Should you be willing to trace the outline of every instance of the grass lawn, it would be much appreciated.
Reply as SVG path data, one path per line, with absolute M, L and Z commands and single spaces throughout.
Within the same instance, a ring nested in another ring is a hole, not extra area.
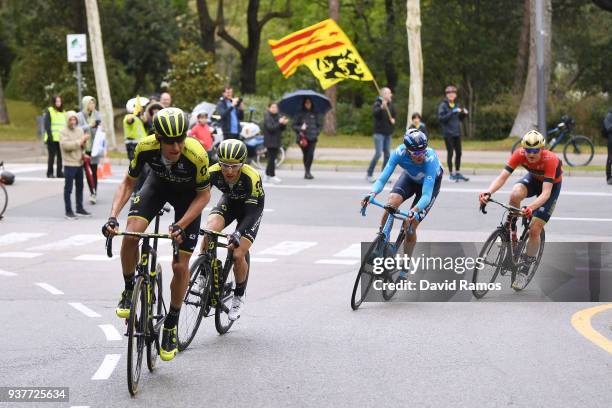
M 41 111 L 29 102 L 6 99 L 10 125 L 0 125 L 0 141 L 37 141 L 37 133 L 36 116 L 41 114 Z

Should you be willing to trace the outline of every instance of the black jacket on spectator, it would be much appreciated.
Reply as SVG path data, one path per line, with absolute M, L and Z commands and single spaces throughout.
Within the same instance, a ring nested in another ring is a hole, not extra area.
M 378 97 L 375 102 L 373 106 L 374 126 L 374 133 L 384 134 L 385 135 L 392 135 L 394 130 L 394 125 L 390 122 L 389 117 L 386 111 L 382 106 L 382 98 Z M 396 112 L 393 105 L 390 101 L 387 105 L 391 114 L 391 118 L 396 118 Z
M 612 138 L 612 110 L 610 110 L 605 117 L 603 122 L 603 126 L 605 134 L 605 135 L 608 139 Z
M 461 121 L 466 115 L 463 113 L 453 112 L 454 109 L 461 107 L 457 101 L 455 101 L 454 108 L 451 108 L 448 99 L 444 99 L 440 104 L 438 108 L 438 117 L 440 124 L 442 133 L 444 137 L 461 137 Z
M 296 133 L 296 144 L 299 140 L 300 129 L 303 123 L 306 123 L 307 128 L 305 131 L 305 135 L 308 141 L 317 141 L 318 137 L 322 130 L 323 125 L 322 120 L 322 116 L 308 111 L 302 111 L 296 115 L 293 119 L 293 123 L 292 127 Z
M 268 148 L 279 148 L 281 145 L 281 137 L 286 125 L 278 123 L 281 116 L 280 114 L 273 114 L 268 111 L 264 115 L 263 129 L 264 141 L 264 146 Z
M 229 107 L 227 105 L 227 101 L 231 102 L 231 101 L 222 96 L 219 100 L 216 107 L 216 111 L 220 116 L 220 123 L 222 130 L 224 134 L 230 134 L 231 118 L 230 113 L 235 109 L 237 114 L 238 122 L 238 135 L 241 131 L 241 126 L 240 121 L 244 120 L 244 111 L 238 107 L 234 107 L 233 105 Z
M 426 126 L 425 123 L 421 122 L 418 129 L 419 130 L 425 134 L 425 135 L 429 137 L 428 131 Z M 409 129 L 416 128 L 413 124 L 410 124 Z

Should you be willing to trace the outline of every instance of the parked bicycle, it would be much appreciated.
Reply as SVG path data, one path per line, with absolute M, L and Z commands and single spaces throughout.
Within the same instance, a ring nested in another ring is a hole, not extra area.
M 485 242 L 478 256 L 483 259 L 484 267 L 480 269 L 474 267 L 472 283 L 494 283 L 499 276 L 510 276 L 512 284 L 525 264 L 523 256 L 526 252 L 531 218 L 525 217 L 520 209 L 512 206 L 506 205 L 489 197 L 488 202 L 494 203 L 505 209 L 500 224 Z M 535 275 L 543 253 L 545 242 L 545 231 L 542 230 L 540 236 L 540 244 L 535 261 L 531 265 L 524 288 L 528 285 Z M 488 289 L 475 290 L 472 294 L 477 298 L 482 298 L 487 294 Z M 522 232 L 518 238 L 517 219 L 522 218 Z M 485 206 L 479 208 L 486 215 Z M 512 288 L 516 291 L 523 289 Z
M 400 271 L 396 269 L 386 269 L 380 274 L 374 273 L 374 259 L 381 257 L 395 257 L 398 252 L 402 249 L 402 244 L 405 237 L 405 224 L 410 215 L 395 208 L 381 203 L 374 199 L 370 199 L 370 203 L 383 209 L 388 213 L 387 218 L 384 224 L 379 230 L 376 237 L 367 250 L 364 256 L 354 284 L 351 300 L 351 308 L 356 311 L 367 296 L 373 285 L 375 280 L 383 280 L 382 295 L 384 300 L 390 300 L 397 291 L 394 289 L 389 289 L 385 284 L 397 282 L 397 277 Z M 391 233 L 395 220 L 401 220 L 402 226 L 395 241 L 391 242 Z M 361 208 L 362 217 L 366 215 L 366 206 Z M 412 225 L 410 225 L 407 233 L 412 234 Z
M 127 369 L 128 390 L 133 397 L 138 391 L 143 354 L 146 346 L 147 366 L 150 372 L 154 372 L 161 347 L 160 332 L 167 314 L 167 307 L 163 298 L 162 273 L 161 265 L 157 261 L 157 245 L 159 239 L 174 239 L 168 234 L 159 234 L 159 221 L 162 214 L 169 211 L 169 208 L 165 208 L 156 216 L 154 233 L 120 232 L 115 235 L 137 237 L 142 240 L 140 255 L 140 260 L 136 268 L 130 313 L 127 322 L 127 330 L 125 334 L 128 338 Z M 112 242 L 113 236 L 108 236 L 106 242 L 106 248 L 108 257 L 112 258 Z M 178 244 L 172 240 L 174 261 L 178 261 Z M 149 245 L 152 238 L 153 246 Z
M 200 229 L 199 234 L 207 237 L 208 243 L 206 251 L 200 254 L 190 268 L 190 280 L 179 318 L 177 337 L 179 351 L 185 350 L 193 340 L 204 317 L 208 317 L 214 308 L 215 326 L 218 334 L 224 334 L 229 330 L 233 323 L 228 317 L 235 288 L 235 278 L 233 272 L 233 253 L 229 249 L 224 264 L 217 257 L 217 248 L 227 248 L 228 244 L 219 242 L 219 238 L 227 239 L 229 235 L 205 229 Z M 248 252 L 245 258 L 250 269 L 250 258 Z
M 586 166 L 591 162 L 594 156 L 594 146 L 592 141 L 588 137 L 581 135 L 576 135 L 572 132 L 576 122 L 570 117 L 565 115 L 561 117 L 561 122 L 555 128 L 547 130 L 547 142 L 546 149 L 553 151 L 559 145 L 564 143 L 563 154 L 565 161 L 570 167 Z M 519 138 L 512 147 L 512 153 L 520 146 L 521 141 Z
M 0 179 L 0 221 L 3 217 L 3 215 L 7 207 L 8 203 L 8 194 L 1 177 Z M 0 172 L 4 170 L 4 162 L 0 162 Z

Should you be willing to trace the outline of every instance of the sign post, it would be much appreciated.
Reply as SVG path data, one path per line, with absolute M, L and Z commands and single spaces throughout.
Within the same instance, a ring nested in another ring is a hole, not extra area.
M 76 62 L 77 66 L 77 79 L 78 101 L 79 110 L 82 110 L 82 85 L 81 62 L 87 62 L 87 49 L 86 34 L 67 34 L 67 54 L 68 62 Z

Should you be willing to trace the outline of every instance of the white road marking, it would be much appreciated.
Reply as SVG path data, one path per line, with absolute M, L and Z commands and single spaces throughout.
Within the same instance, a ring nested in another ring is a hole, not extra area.
M 361 256 L 361 243 L 357 243 L 351 245 L 343 250 L 333 255 L 334 257 L 353 258 L 360 258 Z
M 256 257 L 252 257 L 251 259 L 250 257 L 250 262 L 255 263 L 272 263 L 278 260 L 275 258 L 268 258 Z
M 0 269 L 0 276 L 11 277 L 17 276 L 17 274 L 16 273 L 3 270 Z
M 4 234 L 0 236 L 0 246 L 10 245 L 13 244 L 20 243 L 36 238 L 46 235 L 46 233 L 23 233 L 13 232 L 11 233 Z
M 85 316 L 94 318 L 98 317 L 101 317 L 101 315 L 89 308 L 83 304 L 78 302 L 69 302 L 68 304 L 85 315 Z
M 612 219 L 608 218 L 585 218 L 565 217 L 551 217 L 552 220 L 563 221 L 576 221 L 597 222 L 612 222 Z
M 276 245 L 266 249 L 258 253 L 258 255 L 281 255 L 283 256 L 292 255 L 305 250 L 309 248 L 317 245 L 317 242 L 303 241 L 282 241 Z
M 46 170 L 46 167 L 43 165 L 24 167 L 13 168 L 13 164 L 11 167 L 11 172 L 15 174 L 25 173 L 26 172 L 37 171 Z
M 264 209 L 264 212 L 273 212 L 276 210 L 274 209 Z
M 58 289 L 49 284 L 41 282 L 37 282 L 36 285 L 47 291 L 53 295 L 63 295 L 64 293 Z
M 0 258 L 34 258 L 43 255 L 42 253 L 22 252 L 0 252 Z
M 80 261 L 110 261 L 114 260 L 119 259 L 119 256 L 114 256 L 110 259 L 107 255 L 93 254 L 83 254 L 73 258 L 73 260 Z
M 339 265 L 354 265 L 358 263 L 360 261 L 357 259 L 320 259 L 315 262 L 315 264 L 320 264 Z
M 91 408 L 88 406 L 72 406 L 69 408 Z
M 101 325 L 97 325 L 104 333 L 107 340 L 108 341 L 120 341 L 124 338 L 123 337 L 112 324 L 105 324 Z
M 62 240 L 42 245 L 29 248 L 29 250 L 65 250 L 73 248 L 76 246 L 82 246 L 90 244 L 94 242 L 100 241 L 106 239 L 100 234 L 77 234 Z
M 104 359 L 102 363 L 96 372 L 91 379 L 94 380 L 104 380 L 108 379 L 114 370 L 118 363 L 121 356 L 120 354 L 107 354 Z
M 157 258 L 157 262 L 172 262 L 173 260 L 173 256 L 171 255 L 169 256 L 158 256 Z

